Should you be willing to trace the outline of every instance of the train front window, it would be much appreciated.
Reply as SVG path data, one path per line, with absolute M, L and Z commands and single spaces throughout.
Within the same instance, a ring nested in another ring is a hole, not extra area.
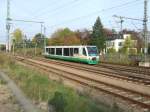
M 87 47 L 89 57 L 90 56 L 97 56 L 98 54 L 97 47 Z

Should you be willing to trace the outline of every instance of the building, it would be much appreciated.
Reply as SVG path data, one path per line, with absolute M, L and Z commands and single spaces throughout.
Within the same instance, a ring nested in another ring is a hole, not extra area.
M 131 39 L 131 34 L 111 34 L 113 35 L 109 35 L 107 38 L 106 45 L 106 53 L 109 49 L 113 48 L 116 52 L 120 51 L 118 50 L 121 49 L 123 46 L 126 39 L 127 38 L 129 38 L 130 37 Z M 137 40 L 132 40 L 134 44 L 137 44 Z

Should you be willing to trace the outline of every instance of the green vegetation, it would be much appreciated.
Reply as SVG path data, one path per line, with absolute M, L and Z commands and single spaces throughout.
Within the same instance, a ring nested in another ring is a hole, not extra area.
M 12 41 L 13 39 L 13 42 L 17 43 L 21 43 L 23 40 L 23 33 L 20 29 L 16 29 L 12 34 L 13 34 Z
M 25 49 L 21 48 L 17 48 L 19 49 L 15 49 L 15 54 L 23 55 L 30 56 L 39 56 L 43 53 L 43 49 L 39 48 L 27 48 Z
M 124 54 L 131 55 L 136 55 L 137 53 L 137 49 L 135 48 L 135 44 L 133 40 L 132 41 L 131 37 L 127 37 L 129 38 L 126 38 L 124 44 L 123 43 L 123 48 L 119 50 L 119 52 Z
M 136 41 L 131 39 L 131 37 L 127 37 L 125 40 L 124 44 L 123 42 L 123 46 L 120 50 L 119 48 L 119 52 L 116 52 L 114 48 L 111 48 L 107 50 L 107 54 L 105 54 L 104 58 L 101 59 L 101 61 L 111 63 L 121 64 L 130 65 L 138 65 L 138 62 L 141 61 L 142 57 L 142 54 L 138 54 L 137 51 L 136 46 L 135 48 L 136 44 Z
M 44 46 L 44 41 L 47 41 L 46 42 L 46 46 L 48 43 L 48 38 L 46 38 L 46 36 L 40 33 L 37 33 L 33 38 L 31 44 L 32 42 L 32 45 L 37 47 L 38 48 L 43 48 Z M 45 39 L 46 40 L 44 40 L 44 39 Z
M 128 55 L 116 53 L 107 53 L 109 54 L 105 54 L 103 58 L 102 55 L 100 58 L 101 62 L 113 63 L 117 64 L 121 64 L 130 65 L 131 64 L 131 60 L 129 59 Z
M 0 85 L 5 85 L 7 83 L 5 81 L 0 79 Z
M 97 46 L 100 51 L 103 51 L 105 47 L 105 39 L 106 39 L 104 31 L 103 26 L 99 17 L 98 17 L 93 27 L 92 38 L 90 44 L 95 45 Z
M 0 44 L 0 51 L 5 51 L 6 47 L 5 48 L 5 44 Z
M 53 106 L 57 112 L 113 112 L 111 107 L 107 106 L 103 104 L 99 105 L 92 100 L 86 96 L 82 94 L 79 94 L 74 90 L 63 85 L 62 81 L 53 81 L 49 80 L 47 75 L 43 73 L 37 71 L 17 64 L 16 63 L 11 57 L 8 57 L 4 55 L 0 54 L 0 61 L 2 64 L 0 65 L 1 69 L 3 68 L 12 79 L 16 81 L 16 82 L 28 97 L 37 102 L 47 102 Z M 119 111 L 114 111 L 117 112 L 121 112 Z
M 117 51 L 113 48 L 111 48 L 107 50 L 107 53 L 110 54 L 115 54 L 116 52 Z

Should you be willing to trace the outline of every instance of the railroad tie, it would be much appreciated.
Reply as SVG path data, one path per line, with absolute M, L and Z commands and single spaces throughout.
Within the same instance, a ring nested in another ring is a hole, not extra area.
M 134 100 L 139 101 L 143 99 L 143 97 L 137 97 L 133 98 Z
M 146 100 L 148 101 L 144 101 L 143 103 L 148 104 L 150 104 L 150 100 Z

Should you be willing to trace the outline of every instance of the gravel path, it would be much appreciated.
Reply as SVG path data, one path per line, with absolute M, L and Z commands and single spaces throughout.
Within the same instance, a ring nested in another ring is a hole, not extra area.
M 32 104 L 30 100 L 26 98 L 24 94 L 17 86 L 13 81 L 13 80 L 10 79 L 7 75 L 2 72 L 0 72 L 0 77 L 5 81 L 6 81 L 8 87 L 12 92 L 16 99 L 22 107 L 24 110 L 24 112 L 42 112 L 42 111 L 38 109 Z M 8 112 L 6 111 L 1 111 L 1 106 L 0 108 L 0 112 Z M 10 112 L 18 112 L 16 111 L 7 111 Z

